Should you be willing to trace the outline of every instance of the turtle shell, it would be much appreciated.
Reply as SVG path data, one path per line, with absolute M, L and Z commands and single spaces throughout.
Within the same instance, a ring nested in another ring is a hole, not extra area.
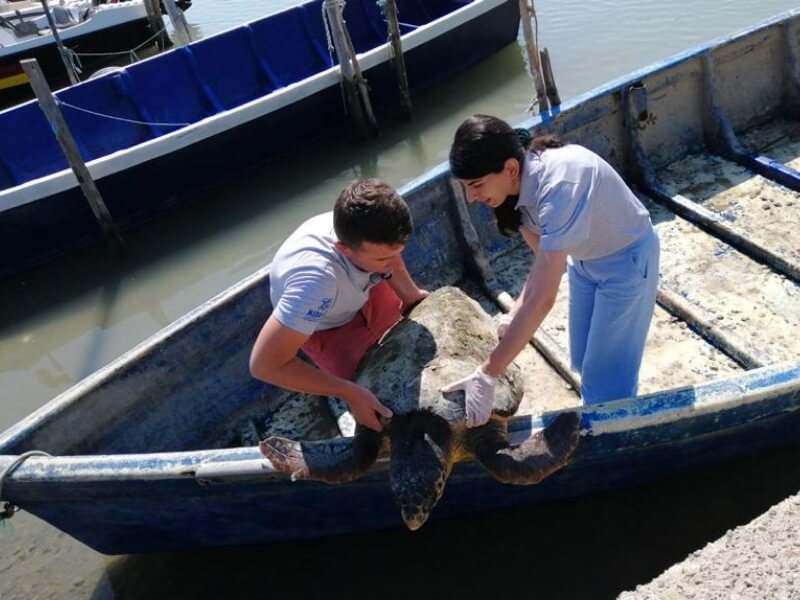
M 419 410 L 427 410 L 439 415 L 452 424 L 461 424 L 465 421 L 464 392 L 458 391 L 443 395 L 439 388 L 469 375 L 487 358 L 498 342 L 495 325 L 492 319 L 477 303 L 458 288 L 444 287 L 433 292 L 417 306 L 384 337 L 382 341 L 363 358 L 355 375 L 355 382 L 373 392 L 379 400 L 397 415 Z M 503 375 L 498 378 L 495 390 L 494 414 L 507 418 L 517 411 L 523 395 L 522 379 L 519 367 L 513 362 Z

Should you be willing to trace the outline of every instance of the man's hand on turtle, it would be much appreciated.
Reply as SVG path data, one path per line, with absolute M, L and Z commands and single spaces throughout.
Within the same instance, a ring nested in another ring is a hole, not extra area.
M 485 424 L 489 419 L 493 407 L 496 378 L 485 373 L 480 365 L 473 373 L 462 379 L 442 387 L 440 391 L 444 393 L 460 390 L 465 391 L 466 427 L 475 427 Z
M 418 289 L 418 294 L 411 299 L 403 302 L 401 309 L 402 314 L 406 315 L 412 309 L 429 295 L 430 293 L 428 290 Z
M 342 398 L 347 404 L 353 416 L 357 422 L 375 431 L 381 431 L 383 427 L 381 417 L 388 421 L 393 415 L 392 410 L 380 403 L 375 395 L 365 388 L 356 385 L 346 399 Z

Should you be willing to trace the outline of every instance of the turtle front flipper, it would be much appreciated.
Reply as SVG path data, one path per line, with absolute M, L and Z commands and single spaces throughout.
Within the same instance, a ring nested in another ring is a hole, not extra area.
M 504 483 L 522 485 L 536 484 L 567 464 L 578 444 L 579 436 L 580 416 L 574 412 L 567 412 L 561 414 L 547 427 L 533 436 L 518 447 L 512 449 L 507 440 L 507 431 L 505 422 L 491 420 L 486 425 L 469 431 L 467 444 L 477 459 L 493 477 Z
M 359 426 L 353 439 L 336 442 L 332 440 L 300 442 L 277 436 L 272 436 L 259 443 L 259 449 L 278 471 L 289 474 L 293 481 L 303 479 L 321 481 L 332 484 L 343 483 L 354 480 L 365 474 L 375 461 L 380 449 L 382 438 L 381 434 Z

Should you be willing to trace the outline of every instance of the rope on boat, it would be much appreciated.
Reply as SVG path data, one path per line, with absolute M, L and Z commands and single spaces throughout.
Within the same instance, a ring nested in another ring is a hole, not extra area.
M 54 97 L 57 104 L 61 107 L 66 107 L 74 110 L 109 119 L 135 124 L 153 126 L 180 127 L 184 127 L 192 124 L 188 122 L 182 123 L 160 122 L 149 122 L 119 117 L 98 112 L 76 106 L 59 99 L 58 97 Z
M 19 466 L 27 459 L 34 456 L 45 456 L 50 457 L 51 455 L 43 451 L 31 450 L 20 455 L 9 464 L 0 474 L 0 502 L 2 502 L 2 492 L 5 479 Z M 4 524 L 6 520 L 10 519 L 20 508 L 9 501 L 3 503 L 0 509 L 0 525 Z
M 167 31 L 165 26 L 153 35 L 135 47 L 129 50 L 114 52 L 96 53 L 78 52 L 70 48 L 65 48 L 66 52 L 73 67 L 77 73 L 82 73 L 83 66 L 79 57 L 106 57 L 127 56 L 132 64 L 139 61 L 138 51 L 154 42 L 158 37 Z

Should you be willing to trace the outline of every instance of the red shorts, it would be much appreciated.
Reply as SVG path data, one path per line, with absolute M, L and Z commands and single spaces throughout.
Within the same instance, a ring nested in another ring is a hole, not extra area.
M 344 379 L 351 379 L 361 359 L 402 316 L 402 302 L 385 280 L 370 289 L 368 300 L 351 321 L 339 327 L 314 332 L 301 348 L 314 362 L 318 367 Z

